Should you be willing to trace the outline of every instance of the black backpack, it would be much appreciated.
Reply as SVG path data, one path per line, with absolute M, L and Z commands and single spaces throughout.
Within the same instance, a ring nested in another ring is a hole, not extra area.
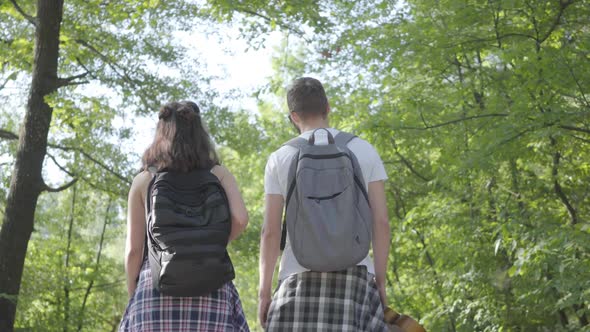
M 235 275 L 233 266 L 226 249 L 231 229 L 231 218 L 227 196 L 217 177 L 208 170 L 196 170 L 188 173 L 170 172 L 161 172 L 155 173 L 148 188 L 147 203 L 147 251 L 154 287 L 165 295 L 180 297 L 190 297 L 206 295 L 218 289 L 226 283 L 234 279 Z

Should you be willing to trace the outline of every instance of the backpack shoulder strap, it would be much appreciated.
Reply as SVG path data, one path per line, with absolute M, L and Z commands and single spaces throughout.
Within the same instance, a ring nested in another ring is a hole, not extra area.
M 146 213 L 148 217 L 151 212 L 152 208 L 151 203 L 152 203 L 151 194 L 155 180 L 156 180 L 156 174 L 154 173 L 149 173 L 153 176 L 152 177 L 147 188 L 146 199 Z
M 335 144 L 340 147 L 346 147 L 347 144 L 352 140 L 358 136 L 345 132 L 340 132 L 335 136 L 334 141 L 335 139 Z
M 149 173 L 153 176 L 152 177 L 148 185 L 146 196 L 146 200 L 145 204 L 146 210 L 145 216 L 146 214 L 146 233 L 145 237 L 143 254 L 143 258 L 144 260 L 147 256 L 148 248 L 148 240 L 149 242 L 148 233 L 149 221 L 152 208 L 151 204 L 152 204 L 151 194 L 155 180 L 156 180 L 156 174 L 151 172 Z M 139 279 L 139 274 L 138 277 Z
M 355 179 L 368 203 L 368 194 L 365 185 L 361 168 L 358 160 L 353 152 L 348 149 L 347 144 L 358 136 L 345 132 L 339 132 L 335 137 L 335 144 L 339 147 L 344 149 L 349 152 L 352 162 Z
M 283 218 L 282 231 L 280 245 L 280 250 L 283 251 L 286 245 L 287 233 L 287 224 L 286 226 L 287 212 L 288 204 L 296 185 L 296 175 L 299 159 L 300 153 L 300 149 L 293 157 L 289 170 L 288 174 L 287 183 L 287 195 L 284 199 L 284 211 Z
M 308 144 L 308 141 L 305 139 L 300 137 L 296 137 L 292 139 L 283 144 L 283 146 L 290 146 L 299 149 L 303 146 Z
M 286 245 L 287 232 L 286 223 L 286 215 L 288 202 L 293 191 L 295 184 L 295 177 L 299 159 L 299 151 L 293 158 L 289 169 L 287 181 L 288 189 L 287 197 L 285 197 L 284 208 L 283 220 L 280 244 L 280 250 L 283 251 Z M 296 137 L 283 144 L 289 146 L 296 148 L 300 151 L 301 147 L 309 144 L 307 140 L 300 137 Z

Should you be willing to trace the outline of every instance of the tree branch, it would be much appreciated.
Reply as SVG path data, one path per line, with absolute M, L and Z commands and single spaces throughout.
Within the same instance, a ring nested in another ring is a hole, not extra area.
M 116 172 L 102 162 L 93 157 L 82 149 L 77 147 L 73 147 L 63 146 L 55 144 L 49 143 L 48 146 L 54 148 L 64 151 L 71 152 L 73 151 L 78 152 L 84 156 L 87 159 L 91 161 L 99 166 L 119 179 L 126 183 L 130 185 L 132 183 L 129 179 L 117 172 Z
M 89 74 L 91 78 L 96 79 L 97 79 L 96 75 L 94 75 L 92 71 L 83 63 L 79 57 L 75 57 L 76 61 L 78 64 L 80 66 Z
M 590 324 L 587 317 L 585 312 L 584 311 L 584 305 L 577 304 L 573 304 L 572 307 L 578 317 L 578 320 L 580 324 L 582 327 L 587 326 Z M 578 312 L 582 312 L 581 316 L 580 314 L 579 316 Z
M 132 183 L 128 178 L 113 170 L 108 166 L 102 162 L 98 160 L 82 149 L 77 147 L 73 147 L 58 145 L 59 144 L 48 143 L 49 147 L 69 152 L 75 151 L 81 154 L 87 159 L 93 162 L 125 183 L 130 185 Z M 10 140 L 17 140 L 18 136 L 11 132 L 6 130 L 0 129 L 0 138 L 4 138 Z M 57 161 L 51 156 L 49 157 L 55 162 Z
M 103 225 L 99 243 L 99 247 L 97 253 L 94 271 L 95 276 L 98 272 L 100 267 L 100 263 L 103 247 L 106 230 L 107 226 L 109 223 L 109 214 L 110 212 L 112 199 L 109 199 L 106 211 Z M 94 276 L 90 281 L 86 289 L 83 300 L 81 308 L 78 315 L 78 332 L 82 331 L 84 320 L 85 310 L 88 298 L 90 294 L 93 287 L 95 280 Z
M 84 81 L 80 81 L 74 82 L 76 80 L 86 77 L 86 76 L 91 73 L 87 71 L 87 72 L 77 75 L 72 76 L 65 78 L 58 78 L 57 83 L 58 87 L 86 84 L 90 82 L 85 80 Z
M 561 156 L 560 152 L 556 151 L 553 155 L 552 172 L 554 190 L 556 194 L 562 203 L 565 207 L 570 217 L 570 221 L 571 225 L 575 225 L 578 221 L 577 212 L 576 210 L 568 199 L 561 186 L 558 180 L 558 172 Z M 551 137 L 551 145 L 555 147 L 557 143 L 555 138 Z
M 588 134 L 590 134 L 590 129 L 587 129 L 573 126 L 565 125 L 560 125 L 559 128 L 568 130 L 580 132 Z
M 559 24 L 564 12 L 567 7 L 573 3 L 573 2 L 574 1 L 570 0 L 565 1 L 559 0 L 559 11 L 552 24 L 548 31 L 547 31 L 543 37 L 539 38 L 538 43 L 540 44 L 547 40 Z
M 133 79 L 127 74 L 126 69 L 122 67 L 114 61 L 112 60 L 106 55 L 101 52 L 95 47 L 86 41 L 82 39 L 76 39 L 75 42 L 84 47 L 88 49 L 94 53 L 99 57 L 119 76 L 134 86 L 138 86 L 140 83 Z
M 261 18 L 266 21 L 270 23 L 271 22 L 275 22 L 278 26 L 294 33 L 303 38 L 305 34 L 304 33 L 304 32 L 296 28 L 292 27 L 277 20 L 273 20 L 273 19 L 269 17 L 251 10 L 247 9 L 240 8 L 236 8 L 235 11 L 240 12 Z
M 19 136 L 9 131 L 2 129 L 0 129 L 0 138 L 1 138 L 9 140 L 18 140 Z
M 49 186 L 45 184 L 44 186 L 46 191 L 51 192 L 60 192 L 66 190 L 75 184 L 78 180 L 78 178 L 74 178 L 69 182 L 59 187 L 55 188 L 49 187 Z
M 60 170 L 67 174 L 71 177 L 75 178 L 77 176 L 74 174 L 66 169 L 58 163 L 56 159 L 52 154 L 48 153 L 46 153 L 46 154 Z
M 422 180 L 426 182 L 428 182 L 432 180 L 428 178 L 419 173 L 413 166 L 411 162 L 404 157 L 399 151 L 397 144 L 394 138 L 390 138 L 391 142 L 394 147 L 396 155 L 398 155 L 400 158 L 402 162 L 411 172 L 412 173 Z
M 17 0 L 9 0 L 13 5 L 17 11 L 18 12 L 28 21 L 32 24 L 32 25 L 37 26 L 37 22 L 36 18 L 28 14 L 20 7 L 16 1 Z
M 91 187 L 95 189 L 100 191 L 110 193 L 119 196 L 125 196 L 126 194 L 127 193 L 121 192 L 116 192 L 107 188 L 100 187 L 100 186 L 93 182 L 87 179 L 82 178 L 82 181 L 86 183 Z M 47 153 L 47 155 L 54 163 L 60 170 L 72 177 L 77 177 L 74 173 L 68 170 L 59 163 L 57 161 L 54 156 L 49 153 Z
M 13 72 L 13 73 L 7 76 L 6 80 L 0 84 L 0 90 L 4 89 L 7 84 L 16 76 L 17 72 Z
M 426 130 L 433 129 L 453 124 L 459 123 L 465 121 L 481 118 L 492 117 L 506 117 L 510 114 L 498 113 L 493 113 L 491 114 L 484 114 L 466 117 L 461 118 L 441 123 L 422 127 L 397 127 L 394 129 L 407 130 Z
M 99 49 L 88 42 L 82 39 L 76 39 L 75 42 L 91 51 L 93 53 L 97 55 L 104 63 L 108 67 L 113 71 L 115 75 L 122 79 L 122 81 L 130 85 L 134 89 L 136 89 L 136 93 L 139 97 L 145 104 L 149 103 L 150 97 L 145 94 L 142 88 L 144 81 L 132 78 L 129 74 L 129 70 L 123 66 L 117 63 L 117 61 L 113 60 L 107 55 L 101 52 Z M 88 70 L 77 57 L 78 63 L 89 72 L 92 73 L 92 71 Z M 94 77 L 95 75 L 90 74 Z
M 588 139 L 583 138 L 575 135 L 568 135 L 574 138 L 587 144 L 590 144 L 590 140 Z
M 76 201 L 77 195 L 76 187 L 73 188 L 71 204 L 69 225 L 68 230 L 67 245 L 66 250 L 64 280 L 66 281 L 63 286 L 64 294 L 64 321 L 63 319 L 64 327 L 64 331 L 67 332 L 67 326 L 69 322 L 70 306 L 70 293 L 71 285 L 69 281 L 69 264 L 71 253 L 72 234 L 73 228 L 76 213 Z
M 533 40 L 537 40 L 535 36 L 530 35 L 521 33 L 508 33 L 503 35 L 496 34 L 495 38 L 474 38 L 462 41 L 455 43 L 446 44 L 441 46 L 443 48 L 454 48 L 458 46 L 463 46 L 463 45 L 480 43 L 489 42 L 495 42 L 499 43 L 503 39 L 514 37 L 519 37 Z M 499 48 L 501 48 L 501 44 L 499 44 Z
M 123 278 L 112 282 L 102 284 L 98 284 L 93 286 L 94 289 L 105 288 L 117 287 L 126 281 L 127 280 Z M 87 290 L 87 285 L 86 287 L 82 287 L 74 288 L 71 289 L 72 292 L 77 291 Z
M 445 304 L 446 300 L 443 291 L 442 284 L 436 269 L 435 263 L 433 258 L 429 252 L 427 244 L 426 244 L 424 236 L 413 226 L 412 229 L 418 237 L 423 249 L 427 260 L 432 270 L 435 283 L 437 287 L 437 292 L 439 296 L 442 303 Z M 455 318 L 451 311 L 447 313 L 449 318 L 453 332 L 456 332 L 456 327 Z
M 573 79 L 577 86 L 583 102 L 585 106 L 590 108 L 590 103 L 586 97 L 584 90 L 576 74 L 567 58 L 568 57 L 562 56 L 563 61 L 568 68 L 568 70 Z

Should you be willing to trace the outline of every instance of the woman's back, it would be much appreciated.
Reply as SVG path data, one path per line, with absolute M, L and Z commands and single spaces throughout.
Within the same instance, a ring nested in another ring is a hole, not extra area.
M 209 137 L 201 123 L 200 112 L 194 103 L 169 103 L 160 110 L 158 125 L 154 141 L 144 154 L 144 171 L 136 176 L 130 189 L 128 203 L 128 224 L 125 262 L 130 300 L 120 325 L 119 331 L 249 331 L 241 305 L 238 293 L 231 281 L 226 282 L 218 288 L 202 296 L 185 296 L 181 293 L 174 296 L 162 294 L 157 288 L 155 283 L 159 278 L 153 277 L 149 261 L 146 257 L 144 247 L 146 242 L 148 205 L 155 198 L 148 191 L 155 173 L 170 170 L 184 175 L 195 169 L 210 169 L 211 173 L 218 179 L 226 195 L 230 213 L 231 233 L 225 235 L 230 241 L 238 237 L 247 225 L 248 215 L 234 177 L 225 167 L 219 165 Z M 175 254 L 173 248 L 167 254 Z M 162 263 L 158 260 L 156 264 Z

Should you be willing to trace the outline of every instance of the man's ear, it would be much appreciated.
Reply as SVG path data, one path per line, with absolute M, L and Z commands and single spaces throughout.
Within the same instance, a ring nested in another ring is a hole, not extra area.
M 329 114 L 331 112 L 331 108 L 329 104 L 327 106 L 326 114 Z
M 295 124 L 299 124 L 301 123 L 301 119 L 300 115 L 296 112 L 290 112 L 290 116 L 292 120 Z
M 295 112 L 290 112 L 289 117 L 291 123 L 298 133 L 301 134 L 301 130 L 299 124 L 300 126 L 301 121 L 301 117 Z

